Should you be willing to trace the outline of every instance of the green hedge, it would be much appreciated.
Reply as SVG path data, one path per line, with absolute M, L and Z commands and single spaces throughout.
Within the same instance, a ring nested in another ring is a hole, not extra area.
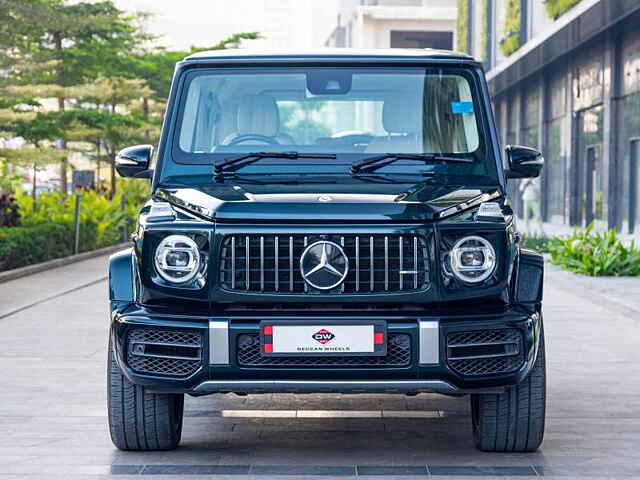
M 468 42 L 468 20 L 469 16 L 468 11 L 469 5 L 468 0 L 458 0 L 457 5 L 458 9 L 457 28 L 457 39 L 456 50 L 460 52 L 467 52 Z
M 592 276 L 640 276 L 640 252 L 633 243 L 627 246 L 618 238 L 615 228 L 602 232 L 594 232 L 594 223 L 582 231 L 574 230 L 573 234 L 566 238 L 554 238 L 549 245 L 552 263 L 558 265 L 567 270 L 577 273 Z
M 545 4 L 545 8 L 548 16 L 554 19 L 554 20 L 558 18 L 568 11 L 580 2 L 582 0 L 546 0 Z M 617 0 L 611 0 L 614 1 L 619 1 Z
M 542 234 L 523 234 L 520 243 L 521 247 L 535 250 L 541 253 L 550 253 L 550 244 L 554 241 L 555 237 L 550 237 L 546 235 Z
M 483 61 L 489 59 L 489 44 L 488 19 L 489 7 L 488 0 L 482 0 L 481 5 L 481 12 L 482 16 L 481 21 L 480 51 L 479 59 Z
M 65 223 L 49 223 L 33 226 L 0 228 L 0 271 L 8 270 L 67 256 L 73 254 L 75 237 L 73 224 Z M 96 242 L 97 234 L 95 222 L 86 221 L 81 224 L 79 248 L 80 252 L 89 251 L 97 248 Z
M 520 31 L 521 15 L 520 0 L 508 0 L 505 24 L 505 38 L 500 41 L 500 46 L 502 53 L 506 56 L 510 55 L 520 48 L 521 44 Z

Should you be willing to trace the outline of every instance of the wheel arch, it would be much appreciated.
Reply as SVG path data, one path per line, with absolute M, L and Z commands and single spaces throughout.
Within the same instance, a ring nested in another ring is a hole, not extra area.
M 536 307 L 536 310 L 540 310 L 540 306 L 543 298 L 544 258 L 539 252 L 530 249 L 520 248 L 518 257 L 516 274 L 514 278 L 513 295 L 515 303 L 524 304 Z
M 114 254 L 109 258 L 109 300 L 112 302 L 134 302 L 136 298 L 136 278 L 134 256 L 133 248 L 129 248 Z

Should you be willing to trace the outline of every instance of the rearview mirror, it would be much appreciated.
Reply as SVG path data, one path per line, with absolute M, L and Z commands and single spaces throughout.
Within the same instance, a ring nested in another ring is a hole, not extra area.
M 115 167 L 117 171 L 122 177 L 143 178 L 151 178 L 153 171 L 149 169 L 150 162 L 153 152 L 153 145 L 136 145 L 124 149 L 118 152 L 115 159 Z
M 509 168 L 505 170 L 506 178 L 534 178 L 539 176 L 544 164 L 544 158 L 541 152 L 535 149 L 529 147 L 508 145 L 505 149 Z

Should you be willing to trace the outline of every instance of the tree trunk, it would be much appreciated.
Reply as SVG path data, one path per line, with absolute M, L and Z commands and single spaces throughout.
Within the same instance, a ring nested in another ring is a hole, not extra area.
M 37 173 L 37 167 L 35 163 L 34 163 L 33 167 L 33 171 L 32 192 L 32 198 L 33 202 L 32 209 L 34 213 L 36 212 L 37 208 L 36 209 L 37 191 L 37 178 L 36 180 Z
M 60 32 L 54 32 L 53 35 L 54 44 L 57 55 L 60 62 L 57 68 L 57 77 L 56 82 L 58 86 L 65 87 L 65 78 L 64 65 L 62 61 L 62 37 Z M 61 177 L 61 189 L 63 194 L 66 195 L 68 187 L 67 180 L 68 162 L 67 158 L 64 158 L 61 163 L 60 175 Z M 61 96 L 57 98 L 58 102 L 58 108 L 61 112 L 65 110 L 65 97 Z M 60 138 L 60 148 L 66 150 L 67 146 L 67 142 L 65 138 Z
M 110 198 L 112 199 L 115 197 L 116 193 L 116 177 L 115 162 L 111 162 L 111 191 Z
M 143 97 L 143 116 L 146 122 L 148 122 L 149 114 L 149 102 L 147 97 Z M 147 129 L 144 135 L 147 142 L 150 142 L 150 131 L 151 130 Z
M 113 199 L 116 194 L 116 181 L 115 158 L 115 152 L 108 157 L 111 159 L 111 194 L 110 198 Z M 111 106 L 111 110 L 112 114 L 115 114 L 117 105 L 114 102 Z
M 100 147 L 100 139 L 96 144 L 96 154 L 97 152 L 96 161 L 97 166 L 96 169 L 96 191 L 100 193 L 100 185 L 101 187 L 100 176 L 101 165 L 100 154 L 101 154 Z

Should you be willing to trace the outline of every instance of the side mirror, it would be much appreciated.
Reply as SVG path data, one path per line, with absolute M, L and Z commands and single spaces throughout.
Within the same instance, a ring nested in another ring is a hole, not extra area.
M 505 148 L 509 168 L 505 170 L 506 178 L 534 178 L 539 176 L 544 164 L 544 158 L 538 150 L 532 148 L 521 146 L 514 146 L 510 145 Z
M 115 160 L 115 168 L 121 177 L 146 178 L 151 178 L 153 171 L 149 169 L 150 162 L 153 152 L 153 145 L 138 145 L 125 148 L 117 153 Z

